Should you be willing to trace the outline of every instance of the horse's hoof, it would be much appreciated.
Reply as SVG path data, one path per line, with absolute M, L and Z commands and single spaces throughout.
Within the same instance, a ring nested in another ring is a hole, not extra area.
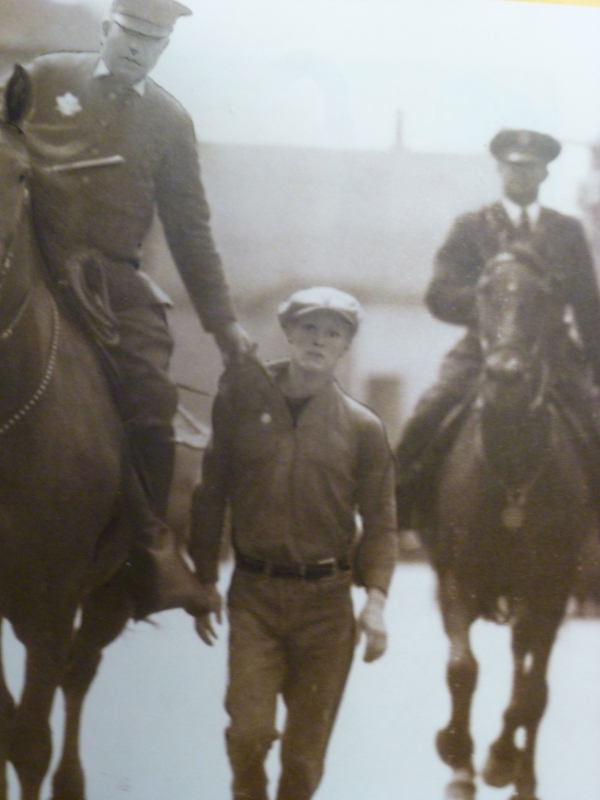
M 481 773 L 483 779 L 487 785 L 497 788 L 503 788 L 514 782 L 516 774 L 516 770 L 519 753 L 518 749 L 513 747 L 508 750 L 504 749 L 496 748 L 493 745 L 490 749 L 487 761 Z M 518 800 L 524 800 L 524 798 L 518 798 Z
M 476 793 L 475 783 L 469 779 L 455 779 L 447 785 L 445 795 L 445 800 L 474 800 Z
M 513 795 L 512 795 L 510 799 L 511 800 L 537 800 L 539 799 L 534 796 L 529 794 L 521 794 L 517 793 Z

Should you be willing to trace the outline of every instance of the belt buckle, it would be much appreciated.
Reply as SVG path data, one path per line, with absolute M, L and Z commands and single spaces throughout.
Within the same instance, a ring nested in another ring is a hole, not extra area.
M 337 573 L 338 569 L 338 562 L 336 558 L 330 556 L 330 558 L 319 560 L 317 563 L 318 566 L 328 567 L 329 565 L 331 568 L 331 572 L 325 572 L 324 575 L 333 575 Z

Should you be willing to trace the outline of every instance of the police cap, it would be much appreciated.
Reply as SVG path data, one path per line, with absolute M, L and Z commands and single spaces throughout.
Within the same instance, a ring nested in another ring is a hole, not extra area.
M 512 130 L 506 129 L 500 131 L 492 140 L 490 144 L 490 151 L 496 159 L 511 163 L 517 163 L 536 162 L 546 164 L 554 160 L 559 154 L 561 150 L 561 144 L 550 135 L 528 130 Z
M 357 330 L 363 315 L 362 307 L 357 299 L 345 292 L 332 287 L 320 286 L 295 292 L 284 302 L 278 308 L 278 318 L 283 329 L 291 322 L 311 312 L 322 310 L 334 312 L 352 327 L 353 334 Z
M 180 16 L 186 16 L 193 13 L 190 9 L 175 0 L 113 0 L 111 11 L 111 17 L 123 28 L 151 37 L 164 38 L 170 35 L 177 20 Z

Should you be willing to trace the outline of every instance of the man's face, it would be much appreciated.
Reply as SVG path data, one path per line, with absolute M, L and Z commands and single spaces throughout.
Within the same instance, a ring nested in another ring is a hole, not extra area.
M 168 43 L 168 37 L 158 38 L 148 36 L 131 31 L 120 26 L 113 20 L 104 22 L 101 49 L 102 57 L 111 74 L 124 86 L 133 86 L 145 78 L 156 64 Z
M 520 162 L 498 161 L 498 169 L 503 185 L 503 190 L 506 197 L 521 206 L 525 206 L 537 200 L 540 185 L 546 179 L 548 172 L 546 166 L 538 161 L 526 161 Z
M 291 362 L 306 372 L 317 372 L 323 374 L 332 374 L 338 361 L 346 352 L 351 342 L 353 334 L 351 326 L 338 313 L 328 310 L 318 310 L 301 316 L 289 324 L 286 331 L 290 345 Z

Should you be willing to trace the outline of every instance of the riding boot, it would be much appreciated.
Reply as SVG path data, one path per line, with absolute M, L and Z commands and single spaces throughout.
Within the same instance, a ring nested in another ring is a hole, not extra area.
M 409 530 L 414 528 L 414 512 L 423 496 L 427 481 L 426 468 L 426 462 L 430 461 L 432 444 L 445 418 L 457 403 L 457 398 L 449 394 L 443 385 L 437 384 L 425 394 L 418 404 L 414 414 L 407 424 L 395 452 L 396 462 L 396 493 L 398 530 Z
M 153 510 L 137 472 L 131 467 L 124 477 L 124 489 L 136 535 L 129 561 L 131 568 L 131 589 L 137 620 L 156 612 L 173 608 L 183 608 L 193 616 L 202 616 L 210 610 L 207 592 L 186 562 L 172 530 Z
M 132 449 L 135 466 L 141 479 L 152 509 L 159 518 L 164 519 L 167 513 L 170 490 L 174 472 L 175 454 L 174 430 L 172 425 L 164 424 L 160 425 L 142 425 L 128 426 L 128 437 Z

